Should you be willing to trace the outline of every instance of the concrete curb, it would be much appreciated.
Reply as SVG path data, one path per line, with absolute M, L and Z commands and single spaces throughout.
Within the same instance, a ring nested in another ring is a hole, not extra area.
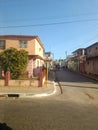
M 50 90 L 46 92 L 39 94 L 41 93 L 38 94 L 34 94 L 30 93 L 26 94 L 28 93 L 2 93 L 1 92 L 0 97 L 12 97 L 25 98 L 39 98 L 44 97 L 51 96 L 55 94 L 56 94 L 57 90 L 57 88 L 54 81 L 52 82 L 53 86 L 54 87 L 52 92 L 50 92 Z
M 21 93 L 20 98 L 37 98 L 50 96 L 54 95 L 57 91 L 57 89 L 54 81 L 53 80 L 53 84 L 54 90 L 52 92 L 48 92 L 39 94 L 22 94 Z

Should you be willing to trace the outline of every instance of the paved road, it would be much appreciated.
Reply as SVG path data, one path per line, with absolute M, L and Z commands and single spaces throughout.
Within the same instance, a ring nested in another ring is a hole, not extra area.
M 56 73 L 58 77 L 60 82 L 72 82 L 75 83 L 75 82 L 79 83 L 77 82 L 82 83 L 87 83 L 87 82 L 91 83 L 91 82 L 95 83 L 95 81 L 85 77 L 79 74 L 69 71 L 65 71 L 61 70 L 62 71 L 56 71 Z
M 63 100 L 63 98 L 67 100 L 71 100 L 75 102 L 80 102 L 84 103 L 93 102 L 98 103 L 98 82 L 95 81 L 80 75 L 72 72 L 64 71 L 57 71 L 56 74 L 61 85 L 63 90 L 63 94 L 61 99 Z
M 61 96 L 60 94 L 55 96 L 42 98 L 34 99 L 14 99 L 10 98 L 6 99 L 0 99 L 0 121 L 1 123 L 6 122 L 8 126 L 9 126 L 15 130 L 98 130 L 98 93 L 97 84 L 90 80 L 84 78 L 78 75 L 72 73 L 61 71 L 57 73 L 58 77 L 61 82 L 63 89 L 63 93 Z M 66 83 L 65 81 L 66 78 Z

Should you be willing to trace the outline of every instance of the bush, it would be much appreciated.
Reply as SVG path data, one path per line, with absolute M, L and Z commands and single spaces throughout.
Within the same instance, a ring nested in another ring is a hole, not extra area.
M 27 51 L 23 50 L 24 49 L 18 50 L 14 48 L 10 48 L 8 49 L 7 49 L 4 51 L 0 53 L 0 64 L 3 70 L 4 70 L 4 74 L 5 73 L 9 70 L 11 74 L 11 78 L 14 79 L 20 78 L 18 77 L 25 73 L 28 61 L 28 55 Z

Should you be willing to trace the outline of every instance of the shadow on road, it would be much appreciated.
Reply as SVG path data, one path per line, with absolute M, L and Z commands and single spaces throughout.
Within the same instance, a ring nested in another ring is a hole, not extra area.
M 98 87 L 93 87 L 83 86 L 75 85 L 71 85 L 63 84 L 65 85 L 61 84 L 61 86 L 69 87 L 73 87 L 77 88 L 76 87 L 81 88 L 85 88 L 89 89 L 87 88 L 92 89 L 98 89 Z
M 77 83 L 82 82 L 80 83 L 85 82 L 83 83 L 87 82 L 91 82 L 95 84 L 98 84 L 98 81 L 96 81 L 87 77 L 84 76 L 77 73 L 73 72 L 66 70 L 68 71 L 64 71 L 60 70 L 62 71 L 57 71 L 55 72 L 56 74 L 57 79 L 58 77 L 59 82 L 72 82 Z
M 6 125 L 8 124 L 5 123 L 0 123 L 0 130 L 14 130 L 10 127 Z

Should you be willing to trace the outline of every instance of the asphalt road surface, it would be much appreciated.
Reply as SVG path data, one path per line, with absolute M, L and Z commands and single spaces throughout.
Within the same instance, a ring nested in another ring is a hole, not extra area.
M 6 122 L 5 123 L 14 130 L 98 130 L 98 87 L 97 83 L 92 80 L 90 80 L 81 76 L 70 72 L 63 71 L 60 71 L 56 72 L 57 75 L 63 90 L 63 94 L 60 94 L 49 97 L 46 97 L 34 99 L 28 99 L 10 98 L 4 99 L 6 98 L 0 98 L 0 122 L 2 123 Z

